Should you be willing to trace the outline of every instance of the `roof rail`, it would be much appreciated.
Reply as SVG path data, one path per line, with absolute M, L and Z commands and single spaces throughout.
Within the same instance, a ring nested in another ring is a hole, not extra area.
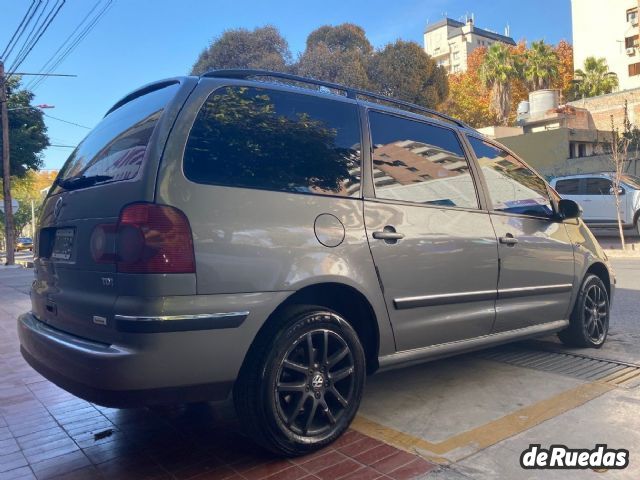
M 286 73 L 255 69 L 221 69 L 219 70 L 214 70 L 204 73 L 201 77 L 229 78 L 246 79 L 250 77 L 271 77 L 284 79 L 292 81 L 320 86 L 345 92 L 347 98 L 357 99 L 359 96 L 371 98 L 387 102 L 420 112 L 435 116 L 464 128 L 472 128 L 463 122 L 441 112 L 404 101 L 371 92 L 334 83 L 319 80 Z

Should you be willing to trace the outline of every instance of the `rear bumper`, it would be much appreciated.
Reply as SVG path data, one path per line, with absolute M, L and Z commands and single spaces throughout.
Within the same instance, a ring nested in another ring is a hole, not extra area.
M 55 384 L 81 398 L 106 406 L 123 407 L 228 399 L 245 356 L 260 327 L 287 293 L 247 294 L 245 301 L 250 312 L 243 321 L 237 323 L 237 318 L 196 318 L 195 323 L 185 319 L 173 319 L 167 323 L 162 317 L 127 316 L 118 318 L 124 322 L 117 336 L 118 340 L 111 344 L 97 342 L 64 332 L 41 321 L 30 312 L 20 315 L 17 323 L 22 355 L 33 368 Z M 218 328 L 202 329 L 199 320 L 220 322 Z M 193 329 L 178 329 L 177 323 Z M 139 329 L 133 328 L 133 322 L 144 326 Z

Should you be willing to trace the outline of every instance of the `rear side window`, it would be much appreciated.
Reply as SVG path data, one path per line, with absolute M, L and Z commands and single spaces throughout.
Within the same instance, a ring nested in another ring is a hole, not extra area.
M 109 182 L 134 179 L 141 170 L 147 146 L 164 108 L 175 95 L 179 87 L 178 82 L 141 95 L 126 103 L 107 115 L 74 150 L 60 172 L 57 183 L 80 177 L 104 176 L 104 181 Z
M 475 187 L 465 155 L 454 131 L 433 125 L 404 118 L 371 111 L 369 118 L 373 149 L 373 169 L 376 197 L 424 204 L 468 208 L 479 208 Z
M 293 192 L 345 196 L 359 196 L 360 184 L 360 131 L 356 105 L 315 96 L 254 87 L 225 87 L 212 93 L 197 116 L 188 139 L 184 156 L 184 172 L 187 178 L 198 183 Z
M 558 180 L 555 185 L 555 189 L 559 194 L 564 195 L 578 195 L 579 191 L 580 179 L 567 179 L 565 180 Z
M 611 179 L 601 178 L 587 178 L 585 190 L 586 190 L 586 195 L 611 195 L 612 183 Z

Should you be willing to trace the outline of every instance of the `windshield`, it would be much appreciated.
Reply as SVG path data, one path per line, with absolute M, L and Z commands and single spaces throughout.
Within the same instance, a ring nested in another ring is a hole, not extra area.
M 629 186 L 636 189 L 640 189 L 640 177 L 633 176 L 629 175 L 623 175 L 621 178 L 622 182 L 623 182 Z
M 107 115 L 74 150 L 63 167 L 56 182 L 55 193 L 66 186 L 84 187 L 99 183 L 129 180 L 136 178 L 142 167 L 148 143 L 163 110 L 179 88 L 179 84 L 175 83 L 152 91 L 131 100 Z M 83 183 L 78 183 L 75 179 L 83 179 Z

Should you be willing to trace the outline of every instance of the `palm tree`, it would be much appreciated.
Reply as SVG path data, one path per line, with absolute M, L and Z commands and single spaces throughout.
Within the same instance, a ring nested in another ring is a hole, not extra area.
M 610 93 L 618 87 L 618 78 L 616 74 L 609 71 L 608 65 L 605 58 L 596 58 L 592 56 L 586 58 L 584 62 L 584 70 L 580 69 L 576 70 L 574 76 L 574 87 L 577 98 L 586 98 Z
M 552 80 L 558 76 L 559 72 L 559 59 L 557 54 L 551 46 L 540 40 L 531 44 L 531 48 L 527 52 L 525 58 L 524 75 L 533 90 L 550 88 Z
M 507 124 L 511 105 L 511 81 L 520 76 L 520 65 L 517 57 L 512 52 L 511 48 L 501 43 L 495 43 L 488 48 L 483 62 L 480 68 L 480 78 L 482 82 L 486 87 L 491 89 L 491 100 L 490 105 L 491 109 L 496 115 L 499 122 L 505 125 Z

